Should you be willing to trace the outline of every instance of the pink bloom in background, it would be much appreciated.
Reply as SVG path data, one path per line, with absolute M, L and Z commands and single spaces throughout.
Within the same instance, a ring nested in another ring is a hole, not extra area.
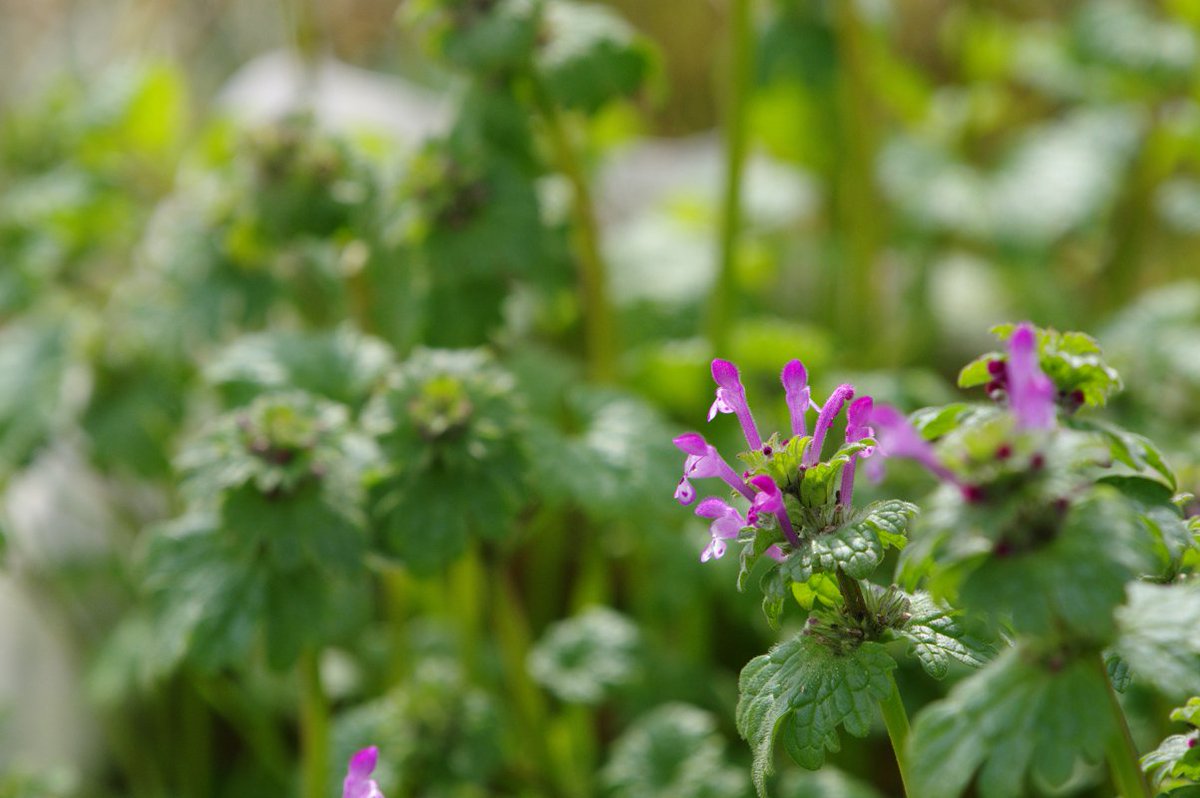
M 1049 429 L 1054 427 L 1056 422 L 1055 394 L 1056 390 L 1054 382 L 1040 369 L 1036 334 L 1031 324 L 1024 322 L 1017 327 L 1009 341 L 1009 356 L 1005 365 L 1010 408 L 1020 427 L 1027 429 Z
M 348 764 L 347 774 L 344 780 L 343 798 L 384 798 L 376 782 L 370 778 L 377 764 L 378 750 L 374 745 L 359 751 L 352 756 Z

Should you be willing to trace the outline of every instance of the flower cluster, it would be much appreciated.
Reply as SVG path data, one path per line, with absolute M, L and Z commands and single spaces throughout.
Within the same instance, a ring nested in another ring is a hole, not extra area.
M 719 412 L 736 416 L 750 450 L 740 456 L 750 468 L 738 473 L 700 433 L 690 432 L 676 437 L 673 442 L 686 456 L 683 473 L 675 492 L 676 500 L 687 506 L 698 497 L 691 480 L 699 478 L 718 478 L 750 504 L 744 512 L 724 499 L 712 496 L 701 501 L 694 512 L 710 521 L 711 540 L 700 555 L 702 561 L 723 557 L 729 541 L 738 539 L 743 529 L 778 528 L 784 540 L 764 551 L 770 557 L 782 561 L 786 547 L 799 549 L 806 517 L 800 512 L 795 519 L 788 506 L 790 499 L 798 509 L 820 504 L 828 511 L 850 506 L 857 458 L 871 455 L 872 432 L 868 423 L 873 405 L 870 397 L 855 398 L 853 385 L 839 385 L 821 406 L 812 401 L 806 369 L 799 360 L 792 360 L 782 369 L 781 380 L 790 417 L 791 436 L 781 438 L 778 434 L 764 442 L 753 416 L 737 368 L 727 360 L 715 359 L 710 369 L 717 385 L 715 399 L 707 415 L 710 422 Z M 809 470 L 822 463 L 822 450 L 829 431 L 842 410 L 846 407 L 846 446 L 826 464 L 840 471 L 840 487 L 831 495 L 801 489 Z M 810 436 L 807 414 L 810 409 L 818 413 Z
M 988 363 L 988 370 L 993 378 L 988 387 L 989 396 L 1006 400 L 1013 424 L 1018 431 L 1047 433 L 1056 427 L 1056 387 L 1039 365 L 1037 335 L 1031 323 L 1021 323 L 1014 331 L 1008 342 L 1009 350 L 1007 360 L 992 359 Z M 889 405 L 880 405 L 869 412 L 869 422 L 877 433 L 879 454 L 884 458 L 914 459 L 941 480 L 958 486 L 968 502 L 982 499 L 981 486 L 965 480 L 943 462 L 932 445 L 909 421 L 903 413 Z M 1005 440 L 996 447 L 993 454 L 996 461 L 1007 461 L 1013 454 L 1013 445 Z M 1030 466 L 1037 471 L 1045 461 L 1040 451 L 1035 451 L 1030 458 Z

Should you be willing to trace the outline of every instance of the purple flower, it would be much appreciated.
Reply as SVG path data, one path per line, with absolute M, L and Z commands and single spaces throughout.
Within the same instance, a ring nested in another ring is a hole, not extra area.
M 802 543 L 793 528 L 784 503 L 782 494 L 773 479 L 767 474 L 752 477 L 750 482 L 759 492 L 753 499 L 747 517 L 748 522 L 752 525 L 756 524 L 759 515 L 763 513 L 769 513 L 775 516 L 784 535 L 793 546 L 798 546 Z
M 711 365 L 712 376 L 717 384 L 716 397 L 708 412 L 708 421 L 712 420 L 718 412 L 735 414 L 740 422 L 746 439 L 751 449 L 761 449 L 762 441 L 749 408 L 744 388 L 741 383 L 737 367 L 728 361 L 714 358 Z
M 806 370 L 801 361 L 795 359 L 788 362 L 781 372 L 781 379 L 785 392 L 785 397 L 791 420 L 791 427 L 793 436 L 802 436 L 806 434 L 806 415 L 811 399 L 811 390 L 807 384 L 807 375 Z
M 701 561 L 706 562 L 714 558 L 721 558 L 726 550 L 726 540 L 736 539 L 742 528 L 749 525 L 747 519 L 735 508 L 718 498 L 711 497 L 701 502 L 694 512 L 697 516 L 713 519 L 710 525 L 711 541 L 701 554 Z
M 688 505 L 695 501 L 696 493 L 689 480 L 697 478 L 719 477 L 748 499 L 754 499 L 754 493 L 717 451 L 715 447 L 709 445 L 702 435 L 693 432 L 680 435 L 674 439 L 674 444 L 687 455 L 684 465 L 683 475 L 675 491 L 675 497 L 681 504 Z
M 349 761 L 343 789 L 343 798 L 384 798 L 376 782 L 370 777 L 377 763 L 378 751 L 375 745 L 361 750 L 354 754 Z
M 902 458 L 916 460 L 941 479 L 959 484 L 959 480 L 939 461 L 931 444 L 923 438 L 900 411 L 889 405 L 881 405 L 871 409 L 868 419 L 875 430 L 879 454 L 886 458 Z
M 847 421 L 845 441 L 854 442 L 873 436 L 874 432 L 869 425 L 870 418 L 873 411 L 873 401 L 871 397 L 866 396 L 853 400 L 847 409 Z M 856 465 L 860 453 L 853 453 L 843 471 L 839 501 L 844 507 L 851 504 L 855 477 Z M 869 457 L 873 451 L 873 447 L 865 450 L 861 453 L 863 457 Z
M 1011 409 L 1017 421 L 1018 426 L 1027 429 L 1052 429 L 1056 422 L 1055 399 L 1056 389 L 1054 383 L 1040 368 L 1036 335 L 1031 324 L 1024 322 L 1017 327 L 1009 341 L 1009 355 L 1006 365 L 1007 387 Z
M 844 384 L 834 390 L 819 413 L 812 439 L 802 461 L 805 467 L 811 467 L 820 461 L 822 448 L 827 433 L 844 404 L 854 396 L 854 389 L 852 385 Z

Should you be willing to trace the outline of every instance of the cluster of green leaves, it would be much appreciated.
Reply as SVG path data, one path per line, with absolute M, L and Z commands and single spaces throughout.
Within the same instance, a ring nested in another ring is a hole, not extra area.
M 755 750 L 754 783 L 764 794 L 777 739 L 803 767 L 820 768 L 827 750 L 839 750 L 838 727 L 862 737 L 893 688 L 889 673 L 897 664 L 880 644 L 897 638 L 908 642 L 928 674 L 941 679 L 953 661 L 978 669 L 918 715 L 909 747 L 898 750 L 912 795 L 958 796 L 974 778 L 982 794 L 999 798 L 1028 794 L 1031 783 L 1057 789 L 1079 776 L 1078 763 L 1108 756 L 1125 720 L 1113 711 L 1111 678 L 1123 689 L 1136 682 L 1164 691 L 1196 690 L 1200 664 L 1194 639 L 1200 604 L 1193 577 L 1199 547 L 1196 522 L 1181 512 L 1190 497 L 1175 495 L 1175 477 L 1151 441 L 1088 418 L 1072 418 L 1080 407 L 1100 407 L 1122 383 L 1093 340 L 1081 334 L 1038 331 L 1040 362 L 1058 392 L 1060 412 L 1071 421 L 1046 434 L 1025 432 L 1007 409 L 956 404 L 916 412 L 912 423 L 933 445 L 950 478 L 926 503 L 909 546 L 906 533 L 918 506 L 898 500 L 880 500 L 861 510 L 820 511 L 829 493 L 802 490 L 815 469 L 796 473 L 797 453 L 772 439 L 772 456 L 751 452 L 746 465 L 787 485 L 789 509 L 802 544 L 765 570 L 761 583 L 767 615 L 777 621 L 789 592 L 810 613 L 801 634 L 747 665 L 742 675 L 737 726 Z M 889 546 L 901 547 L 900 580 L 912 593 L 858 582 L 873 575 Z M 744 529 L 742 583 L 768 546 L 782 540 L 778 530 Z M 966 367 L 960 380 L 966 386 L 993 380 L 998 353 L 989 353 Z M 1003 340 L 1016 328 L 1005 324 L 995 330 Z M 1010 641 L 997 659 L 994 640 Z
M 910 749 L 913 790 L 922 795 L 958 795 L 978 771 L 977 786 L 988 796 L 1027 795 L 1028 782 L 1056 788 L 1077 777 L 1077 762 L 1101 760 L 1126 721 L 1112 709 L 1110 678 L 1123 689 L 1132 681 L 1171 692 L 1196 681 L 1182 673 L 1195 665 L 1191 632 L 1200 603 L 1190 582 L 1196 542 L 1175 495 L 1175 480 L 1159 451 L 1147 440 L 1083 417 L 1036 440 L 1026 439 L 999 415 L 955 409 L 951 414 L 925 412 L 923 432 L 938 440 L 938 453 L 973 489 L 968 499 L 957 487 L 945 486 L 933 498 L 905 554 L 907 580 L 924 579 L 935 597 L 950 601 L 1014 639 L 1013 647 L 917 716 Z M 1089 337 L 1040 331 L 1041 366 L 1063 397 L 1079 390 L 1083 401 L 1063 404 L 1062 413 L 1102 405 L 1121 383 Z M 968 386 L 987 379 L 987 362 L 1003 356 L 993 352 L 968 366 L 959 381 Z M 1099 652 L 1107 646 L 1113 651 L 1105 668 Z M 1006 325 L 997 331 L 1003 337 L 1013 329 Z
M 1193 728 L 1187 734 L 1177 734 L 1166 738 L 1158 748 L 1141 759 L 1145 770 L 1154 777 L 1157 785 L 1161 788 L 1170 789 L 1169 795 L 1184 796 L 1186 791 L 1172 789 L 1200 783 L 1200 714 L 1200 697 L 1191 697 L 1186 704 L 1173 710 L 1170 715 L 1170 720 L 1188 724 Z

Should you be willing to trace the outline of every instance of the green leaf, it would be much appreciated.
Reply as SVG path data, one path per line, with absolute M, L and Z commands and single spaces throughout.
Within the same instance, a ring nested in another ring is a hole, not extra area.
M 1110 682 L 1118 693 L 1125 693 L 1132 681 L 1132 674 L 1127 662 L 1112 650 L 1106 650 L 1103 655 L 1107 674 Z
M 335 331 L 313 333 L 275 332 L 244 336 L 219 353 L 205 370 L 205 378 L 220 391 L 227 407 L 242 406 L 263 393 L 298 389 L 348 406 L 356 410 L 361 408 L 373 390 L 380 385 L 393 362 L 393 354 L 387 344 L 344 327 Z
M 710 713 L 690 705 L 673 703 L 660 706 L 643 715 L 613 743 L 608 761 L 601 773 L 601 780 L 613 794 L 626 798 L 743 798 L 748 785 L 743 769 L 732 765 L 727 761 L 726 744 L 718 729 L 717 721 Z
M 0 332 L 0 372 L 6 376 L 0 382 L 0 472 L 25 464 L 58 428 L 63 421 L 68 399 L 69 338 L 67 329 L 63 324 L 48 322 L 8 324 Z
M 1096 481 L 1114 487 L 1130 500 L 1138 510 L 1142 522 L 1154 538 L 1159 553 L 1160 563 L 1159 575 L 1165 579 L 1172 579 L 1182 567 L 1184 554 L 1196 548 L 1196 543 L 1170 489 L 1158 480 L 1139 476 L 1109 475 Z
M 1200 583 L 1183 583 L 1163 586 L 1135 582 L 1129 586 L 1128 603 L 1117 610 L 1118 636 L 1114 648 L 1129 664 L 1137 678 L 1146 680 L 1168 695 L 1200 694 L 1200 606 Z
M 567 703 L 598 704 L 615 689 L 630 682 L 637 675 L 640 635 L 636 625 L 622 615 L 605 607 L 592 607 L 577 617 L 552 624 L 530 652 L 527 665 L 531 677 Z
M 934 678 L 941 679 L 947 674 L 951 659 L 973 668 L 980 668 L 997 655 L 995 647 L 981 638 L 959 614 L 944 605 L 937 603 L 927 593 L 919 592 L 910 596 L 910 619 L 902 626 L 894 631 L 897 636 L 912 643 L 913 652 L 925 670 Z
M 654 66 L 654 53 L 647 41 L 611 9 L 597 3 L 574 2 L 570 0 L 550 0 L 545 7 L 543 35 L 538 52 L 537 65 L 555 102 L 563 107 L 580 109 L 591 114 L 611 100 L 631 96 L 642 86 Z
M 835 578 L 825 573 L 817 573 L 804 582 L 791 582 L 791 588 L 794 598 L 806 610 L 812 610 L 817 602 L 827 608 L 832 608 L 841 604 L 840 592 Z
M 990 361 L 997 360 L 1002 361 L 1007 357 L 1004 353 L 992 351 L 980 356 L 975 359 L 962 368 L 957 379 L 958 387 L 964 389 L 975 387 L 992 381 L 993 377 L 987 368 Z
M 867 506 L 835 530 L 804 538 L 800 549 L 789 557 L 786 568 L 793 581 L 806 582 L 813 573 L 831 573 L 840 568 L 853 578 L 864 579 L 870 576 L 881 561 L 887 546 L 901 548 L 905 545 L 907 528 L 918 508 L 910 503 L 898 500 L 882 500 Z
M 1155 785 L 1160 786 L 1171 779 L 1187 779 L 1200 782 L 1200 747 L 1197 743 L 1200 732 L 1193 731 L 1187 734 L 1170 735 L 1155 750 L 1141 757 L 1142 769 L 1154 779 Z M 1173 791 L 1170 795 L 1178 794 Z
M 1059 653 L 1040 660 L 1021 646 L 1004 651 L 996 660 L 956 685 L 945 699 L 927 706 L 915 719 L 910 740 L 910 793 L 925 798 L 954 798 L 962 793 L 977 770 L 979 794 L 988 798 L 1014 798 L 1031 794 L 1025 783 L 1028 775 L 1050 786 L 1061 785 L 1071 777 L 1079 758 L 1099 762 L 1109 736 L 1114 733 L 1106 685 L 1097 664 L 1088 659 L 1069 660 Z
M 387 389 L 373 399 L 363 413 L 363 425 L 375 435 L 390 469 L 377 475 L 370 492 L 370 514 L 389 548 L 417 573 L 430 573 L 447 564 L 462 551 L 471 535 L 498 540 L 511 533 L 511 520 L 525 498 L 524 486 L 528 464 L 523 438 L 526 417 L 512 377 L 481 350 L 418 350 L 393 377 Z
M 1170 714 L 1170 720 L 1187 723 L 1197 728 L 1200 728 L 1200 697 L 1191 697 L 1184 706 L 1176 708 Z
M 1034 549 L 1005 556 L 979 556 L 962 564 L 967 571 L 958 590 L 958 602 L 964 609 L 1010 622 L 1020 632 L 1043 635 L 1064 625 L 1103 645 L 1113 634 L 1113 609 L 1124 600 L 1124 584 L 1155 567 L 1152 539 L 1138 520 L 1133 508 L 1112 489 L 1101 485 L 1071 507 L 1052 540 Z
M 972 406 L 964 403 L 954 403 L 940 407 L 924 408 L 911 414 L 910 421 L 926 440 L 933 440 L 941 437 L 957 428 L 964 418 L 973 411 Z
M 1161 450 L 1148 438 L 1123 429 L 1113 424 L 1095 418 L 1085 419 L 1072 418 L 1069 424 L 1075 428 L 1097 432 L 1104 438 L 1108 445 L 1113 459 L 1140 473 L 1151 472 L 1160 476 L 1172 491 L 1177 490 L 1177 482 L 1174 472 L 1168 465 Z
M 766 777 L 773 771 L 772 752 L 776 738 L 781 738 L 791 757 L 804 767 L 815 771 L 824 763 L 826 749 L 836 752 L 840 747 L 838 726 L 855 736 L 865 736 L 878 713 L 878 703 L 890 694 L 892 687 L 890 675 L 896 664 L 882 646 L 874 643 L 865 643 L 846 654 L 836 654 L 809 637 L 801 634 L 749 662 L 742 671 L 739 683 L 740 694 L 736 716 L 738 732 L 749 742 L 754 753 L 753 777 L 760 796 L 765 796 Z
M 677 475 L 680 463 L 678 450 L 670 445 L 671 431 L 658 413 L 642 400 L 615 390 L 573 386 L 561 396 L 559 420 L 538 415 L 532 421 L 529 435 L 533 477 L 541 492 L 550 499 L 571 501 L 581 507 L 595 520 L 610 523 L 664 505 L 662 492 L 657 489 L 665 475 Z

